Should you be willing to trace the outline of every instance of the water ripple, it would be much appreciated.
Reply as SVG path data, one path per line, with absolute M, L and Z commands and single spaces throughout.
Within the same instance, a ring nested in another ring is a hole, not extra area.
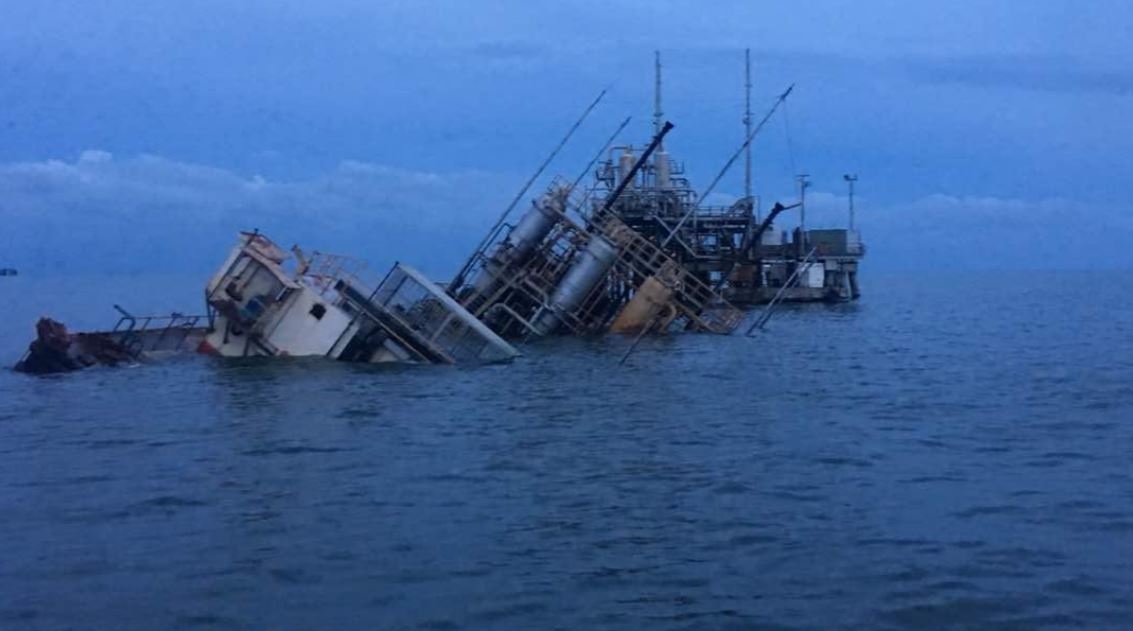
M 221 361 L 193 358 L 127 370 L 103 370 L 42 380 L 0 373 L 0 553 L 0 626 L 7 628 L 379 628 L 400 629 L 525 628 L 1124 628 L 1133 616 L 1133 512 L 1128 447 L 1133 441 L 1133 339 L 1097 314 L 1090 278 L 1045 276 L 1050 321 L 1037 322 L 1015 283 L 988 285 L 981 276 L 947 290 L 895 279 L 857 308 L 791 308 L 755 339 L 684 336 L 645 340 L 627 367 L 616 365 L 631 339 L 540 341 L 513 365 L 478 368 L 357 367 L 317 361 Z

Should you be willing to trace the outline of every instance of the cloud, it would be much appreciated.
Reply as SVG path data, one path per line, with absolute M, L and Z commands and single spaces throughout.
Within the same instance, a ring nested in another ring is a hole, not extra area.
M 204 274 L 215 266 L 238 230 L 259 228 L 287 247 L 296 242 L 305 248 L 356 255 L 380 271 L 396 260 L 409 262 L 440 279 L 457 267 L 513 195 L 520 178 L 483 171 L 426 172 L 349 160 L 311 178 L 279 179 L 149 155 L 121 158 L 104 151 L 87 150 L 76 159 L 0 164 L 0 215 L 6 228 L 0 235 L 3 264 L 29 270 L 117 272 L 188 271 Z M 858 223 L 869 249 L 870 268 L 967 268 L 983 269 L 1108 268 L 1133 266 L 1133 254 L 1124 247 L 1133 237 L 1133 223 L 1123 203 L 1089 203 L 1067 198 L 1026 199 L 935 194 L 884 204 L 862 196 L 858 201 Z M 846 196 L 820 191 L 808 192 L 808 227 L 843 227 L 847 220 Z M 794 227 L 798 211 L 790 211 L 778 222 L 780 230 Z M 732 200 L 719 193 L 710 202 L 728 206 Z
M 401 259 L 440 270 L 455 266 L 461 253 L 473 245 L 517 184 L 505 175 L 474 171 L 435 173 L 414 171 L 356 161 L 344 161 L 330 171 L 308 179 L 279 180 L 149 155 L 117 160 L 107 152 L 87 150 L 74 161 L 53 160 L 0 164 L 0 213 L 6 224 L 3 248 L 8 259 L 22 267 L 73 270 L 88 268 L 130 271 L 210 266 L 239 229 L 259 228 L 285 243 L 298 241 L 307 248 L 353 253 L 375 264 Z

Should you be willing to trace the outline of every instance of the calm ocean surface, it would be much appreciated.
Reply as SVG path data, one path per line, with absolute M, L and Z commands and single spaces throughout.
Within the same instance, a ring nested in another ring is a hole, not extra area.
M 156 364 L 43 378 L 0 372 L 0 628 L 561 629 L 880 628 L 1129 628 L 1133 615 L 1133 274 L 1067 273 L 868 275 L 861 304 L 784 310 L 754 339 L 691 335 L 645 340 L 625 368 L 616 364 L 629 339 L 559 340 L 533 345 L 511 366 L 364 368 L 312 360 L 227 361 L 191 356 Z M 196 308 L 203 278 L 36 279 L 0 279 L 0 361 L 14 364 L 42 312 L 83 328 L 114 323 L 111 302 L 147 309 Z

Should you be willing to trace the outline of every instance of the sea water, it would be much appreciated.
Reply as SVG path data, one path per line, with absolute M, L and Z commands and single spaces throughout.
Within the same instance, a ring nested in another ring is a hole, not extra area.
M 623 367 L 617 364 L 630 338 L 558 339 L 523 346 L 524 356 L 510 364 L 472 367 L 346 365 L 317 359 L 233 360 L 188 356 L 150 364 L 45 377 L 0 373 L 0 628 L 718 629 L 723 628 L 1125 627 L 1133 617 L 1133 276 L 1124 272 L 868 274 L 859 304 L 784 308 L 754 338 L 683 335 L 645 339 Z M 84 329 L 114 324 L 113 302 L 133 309 L 199 311 L 199 278 L 35 278 L 0 279 L 3 364 L 15 363 L 42 313 Z

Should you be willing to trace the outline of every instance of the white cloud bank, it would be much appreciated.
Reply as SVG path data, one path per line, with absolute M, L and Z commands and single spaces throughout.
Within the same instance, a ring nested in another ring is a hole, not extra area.
M 129 272 L 149 270 L 207 271 L 219 260 L 237 230 L 259 228 L 287 246 L 296 241 L 307 248 L 356 254 L 380 269 L 396 260 L 408 261 L 440 277 L 458 265 L 513 194 L 521 178 L 483 172 L 428 173 L 346 160 L 330 171 L 308 179 L 278 180 L 148 155 L 120 159 L 104 151 L 88 150 L 72 161 L 19 162 L 0 165 L 0 265 L 32 270 Z M 878 268 L 973 268 L 978 269 L 1131 267 L 1133 257 L 1126 245 L 1133 237 L 1133 222 L 1123 205 L 1088 204 L 1068 199 L 1029 200 L 929 195 L 903 203 L 878 206 L 866 198 L 859 200 L 858 219 L 871 253 L 869 264 Z M 845 225 L 846 198 L 815 191 L 808 195 L 808 224 L 813 227 Z M 790 213 L 782 226 L 796 221 Z
M 495 174 L 469 171 L 443 174 L 417 172 L 346 160 L 332 170 L 309 179 L 282 181 L 153 156 L 118 159 L 103 151 L 87 150 L 74 161 L 51 160 L 0 165 L 0 214 L 5 228 L 0 243 L 11 265 L 35 269 L 127 271 L 210 267 L 239 230 L 258 228 L 287 245 L 296 240 L 309 249 L 350 252 L 381 266 L 395 259 L 413 261 L 425 267 L 451 268 L 460 254 L 475 242 L 516 185 L 511 178 Z

